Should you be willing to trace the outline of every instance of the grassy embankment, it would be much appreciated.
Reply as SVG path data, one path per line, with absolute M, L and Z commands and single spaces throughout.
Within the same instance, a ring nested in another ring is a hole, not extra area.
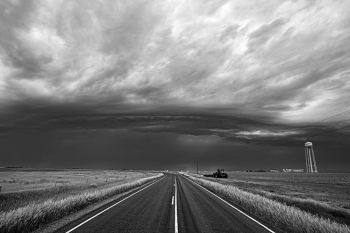
M 193 180 L 234 204 L 239 206 L 249 213 L 261 219 L 274 227 L 284 230 L 285 232 L 302 233 L 350 233 L 350 227 L 346 225 L 335 222 L 329 219 L 319 217 L 295 207 L 287 205 L 260 195 L 244 191 L 231 185 L 220 184 L 220 183 L 192 176 L 187 176 Z
M 289 206 L 293 206 L 324 218 L 328 218 L 339 223 L 350 225 L 350 207 L 349 203 L 350 197 L 350 174 L 342 173 L 319 173 L 315 174 L 297 173 L 277 173 L 261 172 L 257 173 L 251 172 L 229 172 L 229 179 L 214 180 L 220 183 L 234 186 L 245 191 L 263 196 L 276 201 L 281 202 Z M 205 178 L 212 181 L 215 179 L 207 178 Z
M 285 195 L 275 194 L 270 192 L 258 191 L 256 193 L 267 198 L 286 204 L 286 205 L 296 207 L 300 209 L 321 217 L 326 218 L 339 223 L 344 224 L 350 225 L 350 214 L 346 211 L 342 209 L 335 207 L 329 205 L 329 204 L 311 199 L 304 199 L 296 197 L 284 196 Z
M 97 188 L 101 189 L 131 182 L 135 180 L 152 176 L 154 173 L 138 171 L 101 170 L 71 169 L 49 170 L 19 169 L 0 171 L 0 185 L 2 188 L 0 195 L 0 211 L 7 211 L 25 206 L 31 203 L 40 203 L 44 200 L 50 199 L 52 198 L 61 199 L 67 196 L 73 195 L 83 191 L 92 190 Z
M 21 194 L 21 192 L 13 193 L 8 193 L 2 194 L 2 202 L 10 201 L 14 202 L 10 195 L 20 196 L 22 195 L 26 196 L 28 200 L 24 200 L 22 196 L 23 201 L 14 208 L 10 208 L 10 204 L 3 203 L 1 204 L 7 208 L 6 210 L 2 209 L 0 213 L 0 232 L 29 232 L 35 230 L 40 226 L 46 224 L 63 217 L 69 214 L 77 211 L 91 204 L 108 198 L 114 195 L 119 194 L 144 184 L 163 175 L 161 174 L 149 173 L 146 177 L 140 178 L 139 176 L 135 179 L 127 179 L 127 182 L 114 184 L 102 185 L 98 186 L 95 184 L 84 188 L 71 186 L 57 188 L 55 187 L 44 190 L 31 191 L 27 191 Z M 43 195 L 38 194 L 43 192 Z

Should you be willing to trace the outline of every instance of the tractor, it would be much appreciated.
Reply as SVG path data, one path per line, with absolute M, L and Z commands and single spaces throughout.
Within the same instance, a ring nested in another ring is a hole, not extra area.
M 224 169 L 216 169 L 218 170 L 214 173 L 209 175 L 203 175 L 206 177 L 223 178 L 228 178 L 228 177 L 227 173 L 224 172 Z

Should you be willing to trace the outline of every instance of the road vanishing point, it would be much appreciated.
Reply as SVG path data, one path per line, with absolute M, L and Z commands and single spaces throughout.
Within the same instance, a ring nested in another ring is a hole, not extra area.
M 113 233 L 186 233 L 194 233 L 198 232 L 205 233 L 246 233 L 257 232 L 255 233 L 275 232 L 260 222 L 206 189 L 184 176 L 179 174 L 166 174 L 166 175 L 104 206 L 97 210 L 92 212 L 77 220 L 70 223 L 57 231 L 57 233 Z

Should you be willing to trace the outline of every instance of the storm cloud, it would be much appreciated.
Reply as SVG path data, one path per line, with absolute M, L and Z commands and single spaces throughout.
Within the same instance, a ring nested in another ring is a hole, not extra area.
M 254 1 L 204 1 L 142 0 L 128 1 L 44 0 L 40 1 L 2 0 L 0 4 L 0 141 L 3 145 L 4 154 L 21 154 L 8 145 L 16 142 L 26 144 L 25 134 L 32 139 L 44 134 L 51 134 L 51 148 L 56 148 L 55 154 L 65 153 L 72 154 L 90 153 L 82 145 L 88 141 L 80 141 L 73 135 L 96 132 L 100 136 L 98 148 L 103 146 L 110 148 L 103 152 L 110 155 L 119 146 L 128 155 L 128 150 L 124 146 L 103 145 L 102 138 L 113 137 L 112 131 L 119 132 L 117 138 L 134 136 L 136 140 L 151 135 L 169 145 L 174 151 L 168 160 L 158 157 L 154 161 L 168 161 L 167 164 L 186 164 L 187 160 L 175 161 L 176 154 L 202 154 L 191 150 L 186 145 L 191 144 L 195 147 L 202 142 L 215 149 L 210 153 L 220 153 L 220 147 L 229 154 L 226 144 L 240 149 L 241 154 L 253 155 L 261 148 L 275 148 L 264 152 L 267 159 L 278 150 L 293 156 L 306 139 L 324 145 L 324 159 L 329 151 L 337 151 L 338 165 L 350 149 L 345 145 L 349 143 L 350 95 L 350 2 L 325 0 L 319 1 Z M 62 143 L 64 133 L 79 141 L 70 152 Z M 154 153 L 146 146 L 143 152 L 149 156 Z M 33 155 L 39 151 L 30 147 Z M 51 165 L 58 164 L 56 156 Z M 53 153 L 47 146 L 46 154 Z M 255 160 L 248 156 L 244 161 Z
M 1 1 L 0 40 L 1 62 L 0 99 L 2 108 L 31 99 L 41 98 L 56 103 L 92 101 L 96 103 L 110 101 L 117 105 L 142 106 L 152 108 L 160 106 L 212 107 L 219 106 L 229 110 L 235 107 L 247 112 L 275 115 L 281 120 L 298 121 L 317 121 L 326 114 L 346 108 L 349 97 L 350 32 L 348 11 L 350 7 L 348 1 L 271 1 L 267 2 L 217 1 L 164 1 Z

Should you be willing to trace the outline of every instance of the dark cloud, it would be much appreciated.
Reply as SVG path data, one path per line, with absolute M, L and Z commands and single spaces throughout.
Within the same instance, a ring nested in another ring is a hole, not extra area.
M 171 169 L 189 169 L 198 159 L 203 169 L 212 169 L 219 165 L 229 169 L 266 169 L 304 166 L 303 153 L 303 143 L 308 140 L 313 141 L 320 169 L 324 171 L 338 171 L 347 169 L 344 165 L 347 160 L 345 156 L 348 151 L 350 129 L 346 128 L 338 129 L 333 127 L 317 126 L 296 126 L 278 125 L 245 118 L 197 114 L 176 115 L 154 114 L 76 114 L 70 115 L 66 113 L 61 115 L 36 115 L 21 119 L 14 125 L 1 128 L 2 132 L 6 134 L 0 136 L 0 144 L 4 155 L 2 164 L 19 164 L 25 166 L 86 167 L 133 168 Z
M 261 161 L 257 156 L 266 157 L 266 163 L 274 164 L 277 155 L 300 165 L 300 146 L 306 140 L 312 140 L 317 146 L 322 160 L 328 161 L 327 153 L 335 153 L 337 160 L 329 169 L 334 169 L 348 151 L 349 115 L 350 35 L 348 10 L 350 6 L 348 1 L 267 1 L 179 1 L 176 5 L 171 1 L 85 1 L 5 1 L 0 2 L 0 136 L 2 149 L 8 163 L 22 160 L 29 164 L 44 160 L 63 165 L 64 153 L 78 161 L 86 154 L 91 165 L 95 160 L 93 154 L 101 150 L 106 160 L 121 161 L 120 166 L 130 166 L 123 154 L 139 160 L 140 166 L 144 162 L 181 166 L 201 155 L 207 165 L 216 160 L 213 155 L 222 154 L 222 161 L 233 162 L 241 159 L 243 168 L 250 161 Z M 25 147 L 29 157 L 24 160 Z M 234 158 L 230 157 L 232 151 L 237 151 Z M 40 140 L 45 144 L 40 148 Z
M 225 42 L 227 40 L 232 39 L 237 35 L 239 27 L 239 25 L 231 25 L 227 27 L 226 27 L 224 31 L 221 33 L 220 37 L 220 41 Z
M 263 25 L 254 31 L 250 33 L 249 38 L 248 47 L 249 45 L 249 50 L 253 51 L 253 50 L 257 49 L 262 46 L 276 35 L 279 29 L 288 22 L 288 19 L 284 18 L 278 18 L 273 21 L 273 22 Z
M 346 105 L 340 100 L 347 97 L 346 85 L 349 60 L 348 40 L 350 35 L 347 26 L 348 17 L 341 2 L 327 5 L 323 2 L 288 2 L 284 4 L 272 1 L 268 3 L 252 2 L 248 4 L 227 1 L 182 3 L 175 5 L 166 1 L 140 1 L 130 3 L 114 1 L 39 2 L 35 1 L 2 2 L 0 49 L 0 66 L 3 72 L 0 82 L 1 107 L 12 105 L 23 99 L 48 99 L 54 102 L 113 102 L 126 105 L 192 107 L 217 108 L 241 108 L 241 111 L 277 115 L 283 120 L 294 121 L 318 121 L 314 108 L 323 113 L 335 109 L 342 109 Z M 329 82 L 338 83 L 337 88 L 329 89 Z M 317 102 L 320 95 L 323 99 L 324 106 Z

